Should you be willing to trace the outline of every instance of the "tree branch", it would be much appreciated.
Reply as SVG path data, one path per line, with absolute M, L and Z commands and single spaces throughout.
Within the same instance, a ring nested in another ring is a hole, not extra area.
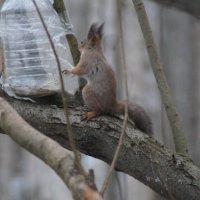
M 174 141 L 176 152 L 180 153 L 189 157 L 188 152 L 187 142 L 186 141 L 182 124 L 175 105 L 174 101 L 172 97 L 171 92 L 166 79 L 163 68 L 162 64 L 158 55 L 152 32 L 146 12 L 144 5 L 142 0 L 132 0 L 133 4 L 135 8 L 138 19 L 143 35 L 147 49 L 147 53 L 148 53 L 151 65 L 160 93 L 166 112 L 170 125 L 171 128 Z
M 200 199 L 200 169 L 198 168 L 184 157 L 175 154 L 151 138 L 134 129 L 133 125 L 129 123 L 126 130 L 126 134 L 120 154 L 116 165 L 116 169 L 136 178 L 163 196 L 168 197 L 172 194 L 175 199 L 188 199 L 193 200 Z M 119 138 L 122 126 L 122 121 L 116 117 L 106 116 L 102 116 L 89 122 L 81 121 L 80 119 L 83 108 L 81 107 L 76 107 L 70 110 L 71 113 L 70 118 L 74 131 L 76 144 L 80 151 L 89 155 L 103 160 L 109 164 L 112 160 Z M 68 148 L 70 147 L 68 139 L 65 133 L 65 127 L 66 127 L 63 109 L 54 106 L 34 104 L 30 102 L 24 102 L 16 100 L 12 100 L 11 104 L 29 123 L 48 136 L 60 143 L 63 147 Z
M 161 0 L 163 1 L 159 0 L 150 0 L 153 1 L 162 5 L 169 7 L 173 7 L 179 9 L 188 13 L 199 19 L 200 17 L 200 2 L 197 0 Z
M 78 47 L 78 43 L 77 39 L 75 35 L 75 33 L 68 33 L 66 36 L 66 38 L 68 42 L 71 54 L 73 59 L 74 65 L 75 67 L 78 63 L 80 58 L 80 53 Z M 53 3 L 54 8 L 59 15 L 64 21 L 65 23 L 70 24 L 71 24 L 69 17 L 68 10 L 65 6 L 64 1 L 62 0 L 54 0 L 54 5 Z M 86 80 L 82 78 L 79 78 L 79 90 L 81 91 L 85 85 L 86 84 Z M 72 30 L 71 30 L 72 32 L 74 31 Z
M 42 134 L 38 131 L 25 122 L 9 104 L 4 100 L 0 97 L 0 126 L 6 134 L 7 134 L 17 143 L 24 148 L 38 157 L 50 166 L 60 177 L 68 187 L 70 189 L 75 200 L 102 200 L 102 198 L 98 192 L 94 190 L 88 185 L 87 181 L 83 175 L 79 173 L 74 160 L 74 155 L 70 152 L 62 147 L 56 142 Z
M 117 15 L 118 27 L 118 34 L 119 46 L 120 66 L 122 70 L 123 74 L 122 74 L 124 82 L 125 92 L 125 102 L 124 115 L 124 119 L 122 128 L 121 133 L 119 139 L 119 141 L 114 154 L 113 159 L 111 163 L 110 168 L 104 182 L 101 190 L 101 194 L 104 194 L 107 188 L 114 170 L 119 154 L 122 146 L 125 134 L 126 127 L 128 122 L 128 101 L 129 103 L 128 94 L 128 88 L 127 69 L 125 59 L 125 55 L 123 38 L 122 21 L 121 4 L 121 0 L 116 0 Z

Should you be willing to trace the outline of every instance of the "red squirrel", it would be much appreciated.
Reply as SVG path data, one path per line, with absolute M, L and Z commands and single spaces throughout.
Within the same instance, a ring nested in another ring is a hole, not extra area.
M 86 105 L 91 111 L 83 114 L 84 119 L 90 119 L 98 116 L 104 113 L 113 114 L 124 114 L 125 108 L 125 102 L 116 100 L 116 80 L 115 75 L 111 67 L 105 57 L 102 51 L 101 43 L 103 32 L 104 23 L 98 26 L 98 23 L 93 23 L 90 28 L 86 40 L 82 42 L 79 48 L 81 54 L 79 62 L 75 68 L 69 69 L 63 71 L 63 72 L 80 76 L 86 79 L 87 83 L 84 87 L 82 91 L 83 99 Z M 129 117 L 135 124 L 137 128 L 149 135 L 153 134 L 151 121 L 145 110 L 140 106 L 132 103 L 128 103 L 128 113 Z

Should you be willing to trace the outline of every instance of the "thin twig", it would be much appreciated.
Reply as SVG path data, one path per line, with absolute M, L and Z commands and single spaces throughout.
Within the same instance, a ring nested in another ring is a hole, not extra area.
M 164 22 L 163 24 L 164 20 L 164 10 L 166 10 L 162 7 L 161 7 L 159 12 L 160 24 L 160 37 L 159 46 L 161 58 L 165 59 L 165 48 L 163 48 L 164 46 Z M 161 130 L 163 142 L 165 144 L 167 144 L 166 122 L 165 117 L 166 119 L 165 114 L 165 107 L 164 107 L 162 99 L 160 99 L 160 103 L 161 103 L 160 107 L 161 113 L 160 112 L 161 116 Z
M 107 188 L 116 163 L 123 143 L 123 139 L 125 135 L 126 125 L 127 127 L 128 115 L 128 89 L 127 76 L 127 72 L 125 58 L 124 49 L 123 36 L 122 23 L 121 4 L 121 0 L 116 0 L 117 8 L 117 21 L 119 22 L 118 26 L 119 38 L 119 42 L 120 58 L 122 70 L 123 71 L 125 90 L 125 108 L 124 119 L 121 134 L 119 140 L 119 142 L 116 149 L 111 165 L 106 178 L 104 182 L 101 191 L 101 193 L 103 196 Z
M 74 65 L 76 66 L 78 64 L 80 57 L 80 52 L 78 48 L 78 42 L 74 32 L 71 26 L 71 32 L 66 34 L 66 38 L 68 42 L 70 50 L 73 60 Z M 65 6 L 65 4 L 63 0 L 54 0 L 54 5 L 53 3 L 54 8 L 59 15 L 66 24 L 70 24 L 71 25 L 70 19 L 69 17 L 68 10 Z M 83 78 L 78 77 L 79 83 L 79 91 L 81 91 L 86 84 L 86 80 Z
M 45 30 L 51 46 L 53 53 L 55 57 L 59 73 L 60 82 L 61 86 L 61 92 L 64 109 L 64 111 L 67 123 L 67 127 L 68 135 L 70 143 L 72 150 L 74 153 L 75 157 L 75 161 L 77 165 L 78 168 L 83 175 L 86 176 L 86 174 L 82 166 L 80 161 L 79 152 L 77 151 L 71 125 L 68 112 L 68 107 L 66 102 L 66 98 L 62 73 L 60 61 L 58 57 L 57 52 L 56 50 L 53 42 L 47 27 L 45 23 L 41 13 L 37 4 L 35 0 L 32 0 L 33 3 L 36 9 L 43 26 Z
M 149 23 L 145 8 L 143 3 L 142 0 L 132 0 L 133 4 L 134 4 L 138 19 L 139 22 L 141 27 L 144 39 L 146 44 L 147 50 L 151 64 L 152 69 L 154 73 L 160 92 L 166 111 L 171 127 L 173 135 L 175 147 L 177 152 L 189 157 L 187 145 L 182 125 L 174 102 L 172 97 L 171 92 L 166 79 L 160 59 L 157 52 L 151 29 Z
M 76 36 L 75 36 L 73 28 L 72 28 L 68 12 L 67 8 L 66 8 L 63 0 L 54 0 L 54 5 L 53 3 L 54 8 L 59 15 L 62 19 L 67 25 L 70 25 L 70 32 L 66 34 L 66 38 L 68 42 L 70 50 L 73 60 L 75 67 L 78 63 L 80 58 L 80 52 L 78 48 L 78 42 Z

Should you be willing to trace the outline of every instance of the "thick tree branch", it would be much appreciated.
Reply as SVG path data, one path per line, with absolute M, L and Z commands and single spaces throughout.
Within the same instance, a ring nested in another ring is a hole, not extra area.
M 134 129 L 133 125 L 129 123 L 127 129 L 121 152 L 116 165 L 116 169 L 136 178 L 163 196 L 168 197 L 172 195 L 176 199 L 188 199 L 193 200 L 200 199 L 200 169 L 185 158 L 174 153 L 167 149 L 151 138 Z M 71 114 L 70 119 L 74 130 L 76 143 L 79 150 L 86 154 L 90 155 L 110 163 L 113 157 L 114 152 L 117 145 L 122 126 L 122 120 L 115 117 L 103 116 L 89 122 L 85 122 L 80 120 L 83 107 L 77 107 L 70 110 Z M 11 103 L 16 110 L 31 124 L 45 134 L 60 143 L 64 147 L 69 148 L 69 143 L 65 133 L 65 119 L 63 110 L 55 106 L 41 105 L 28 102 L 22 102 L 14 99 Z
M 153 1 L 162 5 L 170 7 L 173 7 L 184 11 L 187 12 L 197 18 L 200 18 L 200 4 L 199 0 L 150 0 Z
M 103 200 L 100 194 L 89 186 L 84 176 L 78 172 L 74 161 L 74 157 L 72 153 L 62 147 L 56 142 L 42 134 L 38 131 L 25 122 L 9 104 L 4 100 L 0 97 L 0 126 L 6 134 L 7 134 L 17 143 L 24 148 L 38 157 L 50 166 L 58 174 L 68 187 L 70 189 L 75 200 Z

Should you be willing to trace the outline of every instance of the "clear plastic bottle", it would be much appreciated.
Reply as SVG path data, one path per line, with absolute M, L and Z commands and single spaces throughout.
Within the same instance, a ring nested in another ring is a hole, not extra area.
M 31 0 L 6 0 L 1 9 L 1 34 L 3 43 L 4 59 L 5 66 L 3 72 L 3 84 L 5 88 L 7 87 L 12 89 L 15 94 L 21 96 L 44 96 L 56 93 L 60 88 L 57 64 L 52 50 L 46 33 L 39 18 L 38 14 Z M 55 11 L 50 0 L 38 0 L 36 1 L 41 12 L 54 43 L 63 69 L 64 68 L 71 67 L 67 59 L 68 49 L 67 42 L 65 38 L 66 31 L 64 30 L 59 17 Z M 70 85 L 74 85 L 72 81 Z

